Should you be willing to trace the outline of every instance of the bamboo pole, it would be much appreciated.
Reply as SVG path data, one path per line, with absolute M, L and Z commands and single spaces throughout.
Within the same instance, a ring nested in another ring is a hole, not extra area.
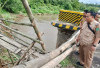
M 16 42 L 26 47 L 27 47 L 27 45 L 18 41 L 15 40 Z
M 10 53 L 8 49 L 7 50 L 8 54 L 12 64 L 14 65 L 14 63 Z
M 21 39 L 16 36 L 14 36 L 14 35 L 10 33 L 5 30 L 1 29 L 2 30 L 10 34 L 20 40 L 29 45 L 31 44 Z M 39 50 L 44 53 L 46 53 L 44 51 L 39 48 L 35 46 L 33 47 Z M 24 46 L 29 47 L 27 46 L 23 44 Z M 42 36 L 44 34 L 43 32 Z M 38 39 L 37 38 L 37 40 L 38 40 Z M 18 41 L 18 43 L 19 43 L 19 42 Z
M 34 29 L 36 34 L 40 41 L 42 41 L 40 32 L 39 31 L 35 23 L 33 15 L 30 8 L 28 3 L 27 0 L 21 0 L 23 4 L 23 6 L 24 6 L 30 20 Z M 41 44 L 43 50 L 45 50 L 44 43 Z
M 68 41 L 63 44 L 58 48 L 54 50 L 49 53 L 45 54 L 45 55 L 38 58 L 34 60 L 28 61 L 30 62 L 25 63 L 26 66 L 24 67 L 29 68 L 39 68 L 45 64 L 59 55 L 63 52 L 64 52 L 66 48 L 70 46 L 74 41 L 75 43 L 75 38 L 79 33 L 81 31 L 79 31 L 73 35 Z M 16 67 L 12 67 L 15 68 L 21 68 L 18 66 L 14 66 Z
M 0 20 L 0 24 L 1 23 L 6 25 L 6 22 L 2 20 Z M 1 29 L 3 29 L 9 31 L 5 28 L 6 27 L 1 26 L 0 25 Z M 11 38 L 13 37 L 8 33 L 7 36 Z M 4 18 L 2 17 L 4 16 L 0 15 L 1 18 Z M 1 32 L 4 34 L 5 34 L 5 32 Z M 9 30 L 10 33 L 12 31 L 10 30 Z
M 3 29 L 0 29 L 3 31 L 7 33 L 8 33 L 14 37 L 27 44 L 29 45 L 31 44 L 23 40 L 9 32 Z
M 0 24 L 1 25 L 6 28 L 14 32 L 27 38 L 34 41 L 40 43 L 38 44 L 43 44 L 42 41 L 36 40 L 22 33 L 11 28 L 1 23 Z
M 30 45 L 30 44 L 23 40 L 14 35 L 7 31 L 3 29 L 0 29 L 3 31 L 7 33 L 8 33 L 14 37 L 27 44 Z M 20 42 L 15 40 L 16 42 L 26 47 L 28 46 Z M 7 35 L 7 37 L 8 37 L 8 36 Z
M 18 55 L 17 55 L 13 53 L 10 53 L 18 60 L 19 59 Z
M 36 42 L 32 42 L 31 46 L 30 44 L 29 46 L 22 56 L 14 65 L 18 65 L 19 64 L 21 60 L 23 60 L 26 55 L 29 51 L 34 45 Z M 42 35 L 43 35 L 43 34 L 42 33 Z M 37 39 L 38 39 L 38 38 L 37 37 Z
M 60 55 L 52 60 L 41 67 L 39 68 L 54 68 L 56 66 L 68 56 L 74 49 L 76 45 L 73 45 L 73 46 Z
M 14 64 L 14 66 L 19 64 L 21 60 L 23 60 L 26 55 L 33 46 L 34 46 L 35 42 L 32 42 L 32 43 L 24 53 L 20 59 Z
M 60 54 L 74 42 L 75 42 L 75 38 L 79 33 L 81 31 L 79 31 L 73 35 L 67 42 L 63 44 L 58 48 L 54 50 L 47 54 L 46 54 L 43 56 L 34 60 L 32 60 L 25 64 L 27 64 L 27 67 L 32 68 L 40 68 L 40 67 L 48 62 L 56 57 Z M 40 61 L 41 61 L 41 62 L 40 63 Z
M 28 43 L 26 44 L 30 45 L 30 43 L 26 42 L 23 40 L 22 40 L 16 36 L 15 35 L 16 38 L 24 42 L 24 43 Z M 46 53 L 44 51 L 39 48 L 35 46 L 33 47 L 39 50 L 44 53 Z M 2 29 L 0 30 L 2 30 L 12 35 L 12 34 Z M 24 46 L 29 47 L 27 46 L 23 44 Z M 43 35 L 43 34 L 42 33 L 42 35 Z M 13 36 L 14 36 L 14 35 L 13 34 Z M 18 43 L 19 43 L 19 42 L 18 41 Z M 20 44 L 21 44 L 21 43 L 20 42 Z
M 32 24 L 24 23 L 19 23 L 7 20 L 0 18 L 0 20 L 1 20 L 14 24 L 20 25 L 31 26 L 32 28 Z

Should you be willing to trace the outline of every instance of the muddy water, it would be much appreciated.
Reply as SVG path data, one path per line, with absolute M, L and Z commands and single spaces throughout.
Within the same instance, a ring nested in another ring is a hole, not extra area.
M 49 51 L 54 50 L 56 47 L 57 36 L 57 32 L 58 32 L 56 27 L 53 27 L 51 24 L 52 21 L 57 21 L 58 15 L 49 15 L 45 14 L 47 15 L 34 15 L 34 16 L 36 23 L 37 26 L 40 32 L 44 33 L 43 37 L 42 35 L 43 42 L 44 40 L 46 50 Z M 32 27 L 24 26 L 15 25 L 11 25 L 12 28 L 17 29 L 20 31 L 33 38 L 36 38 L 36 35 L 33 28 Z M 19 22 L 30 23 L 29 19 L 27 18 L 29 17 L 26 17 L 22 18 L 23 19 L 16 21 Z M 33 42 L 29 40 L 24 38 L 19 35 L 16 35 L 19 37 L 29 42 L 29 43 Z M 38 47 L 41 48 L 41 45 L 37 44 L 34 45 Z

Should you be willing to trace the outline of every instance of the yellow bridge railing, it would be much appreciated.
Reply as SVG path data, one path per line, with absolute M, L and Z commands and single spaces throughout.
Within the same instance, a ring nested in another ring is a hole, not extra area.
M 81 20 L 83 17 L 83 13 L 81 12 L 72 11 L 66 10 L 60 10 L 59 17 L 58 18 L 59 22 L 64 22 L 69 23 L 74 25 L 70 25 L 63 23 L 65 24 L 61 23 L 58 23 L 52 22 L 52 25 L 56 27 L 67 29 L 74 30 L 79 30 L 80 28 L 79 27 Z

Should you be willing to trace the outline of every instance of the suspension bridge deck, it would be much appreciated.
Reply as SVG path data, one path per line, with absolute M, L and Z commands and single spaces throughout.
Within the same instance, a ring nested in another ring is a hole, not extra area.
M 25 47 L 22 45 L 18 43 L 12 39 L 9 38 L 1 34 L 0 35 L 0 46 L 2 46 L 6 48 L 16 54 L 22 50 L 25 50 Z

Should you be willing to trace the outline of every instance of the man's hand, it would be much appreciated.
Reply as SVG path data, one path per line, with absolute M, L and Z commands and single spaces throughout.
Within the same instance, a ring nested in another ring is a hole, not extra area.
M 91 45 L 91 50 L 94 51 L 96 50 L 96 47 L 92 46 Z
M 79 38 L 76 38 L 76 43 L 80 42 L 79 41 Z

